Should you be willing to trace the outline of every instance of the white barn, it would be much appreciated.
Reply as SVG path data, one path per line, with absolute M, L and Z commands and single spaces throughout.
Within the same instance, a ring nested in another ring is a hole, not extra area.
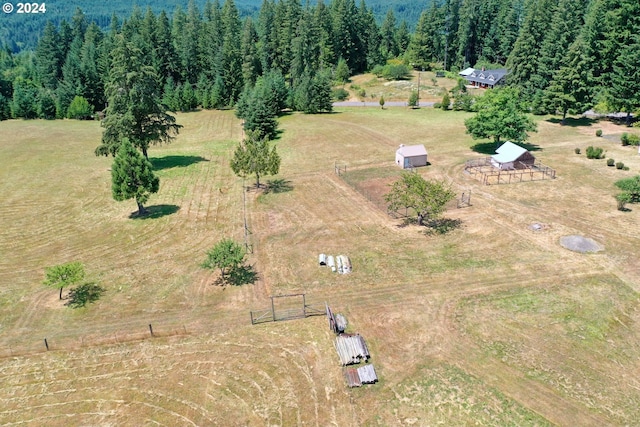
M 491 163 L 496 169 L 507 170 L 522 169 L 529 165 L 533 165 L 535 162 L 535 158 L 528 150 L 509 141 L 507 141 L 496 150 L 496 154 L 491 157 Z
M 420 144 L 421 145 L 412 145 L 410 146 L 400 145 L 396 152 L 396 164 L 404 169 L 412 168 L 413 167 L 426 166 L 427 164 L 428 153 L 424 145 Z

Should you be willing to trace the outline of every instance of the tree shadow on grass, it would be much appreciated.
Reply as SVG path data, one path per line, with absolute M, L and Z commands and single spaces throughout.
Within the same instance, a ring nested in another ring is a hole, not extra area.
M 588 127 L 592 125 L 598 121 L 587 117 L 573 118 L 567 117 L 563 126 L 576 127 Z M 546 120 L 549 123 L 562 125 L 562 118 L 550 118 Z
M 129 215 L 129 219 L 154 219 L 162 217 L 173 214 L 179 211 L 180 207 L 176 205 L 171 205 L 164 204 L 151 206 L 145 208 L 146 212 L 141 215 L 139 215 L 137 211 Z
M 88 303 L 92 303 L 98 300 L 106 290 L 100 286 L 94 283 L 86 283 L 69 290 L 68 300 L 65 305 L 72 308 L 80 308 L 85 307 Z
M 462 225 L 462 220 L 458 219 L 440 218 L 430 221 L 424 225 L 428 227 L 425 231 L 425 235 L 443 235 L 448 233 L 461 227 Z
M 500 147 L 504 142 L 502 142 L 497 145 L 493 142 L 487 142 L 485 143 L 479 143 L 472 146 L 471 145 L 471 149 L 476 152 L 481 154 L 490 155 L 496 154 L 496 149 Z M 524 143 L 520 142 L 515 144 L 520 146 L 524 148 L 529 151 L 539 151 L 543 149 L 536 144 Z
M 272 180 L 268 180 L 265 189 L 264 194 L 272 193 L 281 193 L 288 192 L 292 191 L 294 187 L 289 180 L 281 179 L 276 179 Z
M 254 284 L 259 278 L 257 273 L 252 266 L 242 265 L 230 270 L 226 275 L 217 278 L 213 284 L 217 286 L 225 287 L 227 285 L 236 286 L 240 286 L 248 284 Z
M 152 165 L 153 169 L 157 171 L 177 167 L 186 167 L 196 163 L 203 162 L 208 162 L 209 160 L 204 158 L 201 156 L 188 156 L 170 155 L 165 157 L 151 158 L 149 159 Z

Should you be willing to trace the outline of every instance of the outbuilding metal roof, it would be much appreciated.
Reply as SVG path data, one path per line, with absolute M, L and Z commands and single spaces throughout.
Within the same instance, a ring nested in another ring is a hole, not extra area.
M 400 154 L 404 157 L 408 157 L 421 156 L 427 155 L 427 151 L 423 144 L 419 144 L 421 145 L 401 146 L 396 152 Z
M 511 142 L 507 141 L 496 150 L 496 154 L 491 157 L 498 163 L 506 163 L 515 161 L 527 151 L 526 149 Z

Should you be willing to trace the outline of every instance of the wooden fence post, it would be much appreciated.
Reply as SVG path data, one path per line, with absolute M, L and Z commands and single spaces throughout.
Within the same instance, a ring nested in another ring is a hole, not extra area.
M 147 325 L 149 326 L 149 328 L 151 336 L 154 336 L 153 329 L 152 330 L 152 326 L 151 324 Z
M 44 343 L 47 351 L 49 351 L 49 347 L 48 343 L 47 338 L 44 338 Z

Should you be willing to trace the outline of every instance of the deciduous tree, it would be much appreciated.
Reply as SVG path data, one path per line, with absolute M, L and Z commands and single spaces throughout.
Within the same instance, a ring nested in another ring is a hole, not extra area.
M 239 244 L 231 239 L 224 239 L 216 244 L 216 245 L 207 252 L 207 259 L 200 266 L 207 269 L 214 269 L 219 268 L 224 279 L 226 274 L 232 271 L 242 264 L 246 255 L 245 249 Z
M 517 89 L 507 88 L 488 90 L 484 95 L 476 99 L 475 106 L 477 113 L 474 117 L 465 120 L 466 131 L 475 139 L 492 138 L 497 145 L 503 138 L 514 141 L 524 141 L 528 139 L 527 131 L 536 131 L 536 124 L 524 113 Z
M 388 208 L 393 211 L 401 209 L 413 209 L 416 213 L 419 226 L 423 225 L 425 221 L 432 221 L 438 218 L 445 210 L 446 204 L 455 197 L 455 194 L 448 184 L 443 181 L 435 180 L 426 180 L 419 174 L 415 172 L 403 172 L 401 178 L 392 184 L 391 191 L 384 196 L 388 204 Z
M 79 282 L 85 278 L 85 272 L 83 264 L 77 261 L 76 261 L 45 268 L 45 274 L 46 276 L 43 284 L 50 287 L 57 288 L 60 290 L 59 299 L 62 299 L 62 294 L 63 288 L 70 286 Z

